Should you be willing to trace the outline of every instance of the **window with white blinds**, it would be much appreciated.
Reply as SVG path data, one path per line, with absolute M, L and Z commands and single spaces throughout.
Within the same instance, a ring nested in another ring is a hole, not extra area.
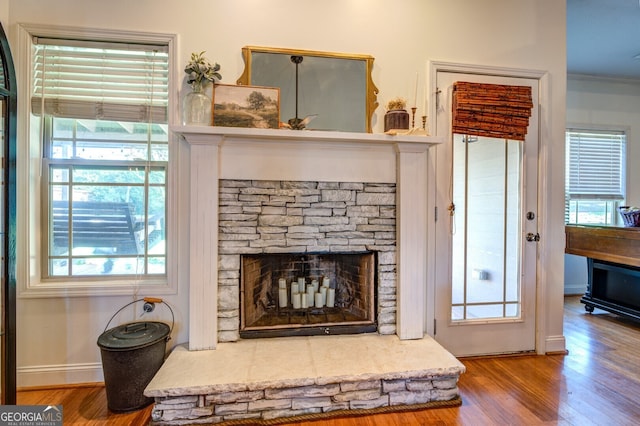
M 139 278 L 167 276 L 166 218 L 167 214 L 166 192 L 169 155 L 167 118 L 169 61 L 167 45 L 33 38 L 31 117 L 42 122 L 43 182 L 43 278 L 68 280 L 102 277 L 133 277 Z
M 32 110 L 34 114 L 42 113 L 57 117 L 99 119 L 133 122 L 146 122 L 167 123 L 168 85 L 168 46 L 158 45 L 145 45 L 39 38 L 35 38 L 33 46 L 33 85 Z
M 625 187 L 626 177 L 626 132 L 616 130 L 598 130 L 566 129 L 566 199 L 567 203 L 566 216 L 567 223 L 582 223 L 615 224 L 617 217 L 615 210 L 618 204 L 625 199 L 626 193 Z

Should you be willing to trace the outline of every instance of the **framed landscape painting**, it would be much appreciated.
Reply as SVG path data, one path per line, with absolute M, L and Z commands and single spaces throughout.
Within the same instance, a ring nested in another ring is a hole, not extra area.
M 280 114 L 280 89 L 271 87 L 230 85 L 216 84 L 213 93 L 213 106 L 212 110 L 214 126 L 240 127 L 247 128 L 279 128 Z

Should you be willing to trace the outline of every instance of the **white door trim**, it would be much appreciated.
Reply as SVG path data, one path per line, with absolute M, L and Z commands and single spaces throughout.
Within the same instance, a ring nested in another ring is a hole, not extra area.
M 549 159 L 551 143 L 550 88 L 550 77 L 548 71 L 457 63 L 443 61 L 429 60 L 427 67 L 427 78 L 429 114 L 428 119 L 428 129 L 436 129 L 436 105 L 437 93 L 436 76 L 438 72 L 452 72 L 535 79 L 539 80 L 539 132 L 538 185 L 538 227 L 542 237 L 539 246 L 537 263 L 536 292 L 536 353 L 541 354 L 552 352 L 563 352 L 565 348 L 564 336 L 547 336 L 546 297 L 550 283 L 547 275 L 543 273 L 547 263 L 546 236 L 550 235 L 551 228 L 547 219 L 550 202 L 549 189 L 552 174 Z M 426 293 L 427 301 L 425 328 L 430 336 L 434 336 L 435 308 L 435 237 L 436 233 L 435 210 L 433 204 L 428 211 L 428 284 Z M 436 167 L 435 158 L 430 155 L 428 171 L 429 192 L 428 199 L 435 203 L 436 179 Z

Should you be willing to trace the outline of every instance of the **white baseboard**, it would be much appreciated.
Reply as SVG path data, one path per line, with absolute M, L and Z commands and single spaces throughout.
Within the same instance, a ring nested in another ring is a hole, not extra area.
M 560 335 L 561 336 L 550 336 L 546 338 L 545 343 L 545 353 L 562 353 L 566 352 L 566 342 L 564 336 Z
M 104 382 L 103 372 L 101 363 L 85 363 L 83 364 L 68 364 L 39 366 L 19 367 L 17 370 L 17 386 L 20 388 L 27 387 L 46 386 L 61 385 L 77 383 L 83 383 Z

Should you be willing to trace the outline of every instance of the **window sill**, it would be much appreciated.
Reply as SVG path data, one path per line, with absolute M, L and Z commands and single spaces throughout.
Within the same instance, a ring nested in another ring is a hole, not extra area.
M 168 295 L 177 293 L 177 289 L 175 285 L 171 285 L 165 278 L 161 279 L 137 281 L 134 279 L 116 279 L 109 281 L 102 280 L 98 281 L 46 281 L 32 282 L 22 286 L 19 290 L 18 298 L 40 298 L 104 296 L 129 296 Z

